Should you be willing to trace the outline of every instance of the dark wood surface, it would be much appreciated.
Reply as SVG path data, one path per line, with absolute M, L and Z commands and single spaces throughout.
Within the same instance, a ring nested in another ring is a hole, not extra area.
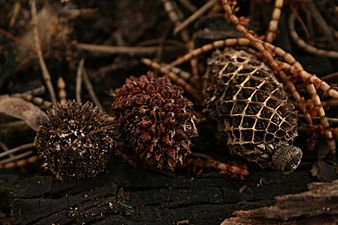
M 197 177 L 193 177 L 186 175 L 167 175 L 149 170 L 132 168 L 119 162 L 113 162 L 109 170 L 96 178 L 79 181 L 55 181 L 51 175 L 39 171 L 34 172 L 12 171 L 0 171 L 0 186 L 1 206 L 11 210 L 14 223 L 19 224 L 113 224 L 126 224 L 130 225 L 155 224 L 220 224 L 225 218 L 229 218 L 235 210 L 242 210 L 256 208 L 269 205 L 274 203 L 273 198 L 278 195 L 297 193 L 307 190 L 307 185 L 312 181 L 309 169 L 303 167 L 289 175 L 281 175 L 271 171 L 255 171 L 244 181 L 236 180 L 225 176 L 221 176 L 214 172 L 209 172 Z

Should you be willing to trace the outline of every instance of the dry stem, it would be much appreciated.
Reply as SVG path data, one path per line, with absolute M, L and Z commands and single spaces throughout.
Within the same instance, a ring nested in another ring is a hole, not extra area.
M 99 109 L 100 111 L 105 112 L 105 111 L 102 105 L 96 95 L 93 87 L 89 79 L 86 69 L 84 67 L 83 72 L 83 79 L 88 92 L 91 98 L 94 103 Z
M 174 32 L 174 34 L 176 34 L 185 28 L 198 18 L 205 13 L 211 8 L 219 1 L 217 0 L 209 0 L 209 1 L 194 13 L 184 21 L 175 27 Z
M 42 71 L 44 81 L 45 81 L 48 90 L 53 104 L 54 106 L 57 102 L 55 92 L 51 81 L 51 77 L 48 70 L 42 54 L 41 47 L 38 30 L 37 21 L 37 17 L 36 4 L 35 0 L 31 0 L 31 6 L 32 22 L 32 26 L 34 34 L 36 52 L 39 59 L 39 63 Z
M 75 45 L 77 49 L 100 53 L 115 54 L 125 54 L 142 55 L 153 54 L 157 53 L 159 47 L 157 46 L 148 46 L 142 47 L 132 46 L 118 46 L 100 45 L 92 44 L 78 43 Z M 165 49 L 168 50 L 177 49 L 176 47 L 170 46 L 166 46 Z
M 83 102 L 81 100 L 81 94 L 82 80 L 84 64 L 84 59 L 81 59 L 79 63 L 78 70 L 77 68 L 76 84 L 76 94 L 75 92 L 76 97 L 76 101 L 79 103 Z

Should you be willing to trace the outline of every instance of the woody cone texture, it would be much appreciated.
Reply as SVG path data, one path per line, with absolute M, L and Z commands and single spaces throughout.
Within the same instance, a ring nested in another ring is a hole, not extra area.
M 116 128 L 114 119 L 108 115 L 101 113 L 98 109 L 88 102 L 83 105 L 75 102 L 69 102 L 64 105 L 57 105 L 47 112 L 47 116 L 42 119 L 36 138 L 35 142 L 39 157 L 43 164 L 44 168 L 51 171 L 57 178 L 61 180 L 67 177 L 75 178 L 94 177 L 100 172 L 105 169 L 109 158 L 113 155 L 113 151 L 115 147 Z
M 190 154 L 191 138 L 198 135 L 194 122 L 195 117 L 193 113 L 192 103 L 183 96 L 183 91 L 178 87 L 170 83 L 169 79 L 165 77 L 155 77 L 153 73 L 149 73 L 138 78 L 134 77 L 129 78 L 122 87 L 112 92 L 113 101 L 112 105 L 113 113 L 119 121 L 119 127 L 125 142 L 131 145 L 138 155 L 141 160 L 148 166 L 163 169 L 169 169 L 173 170 L 177 165 L 182 165 L 184 157 Z
M 224 52 L 216 51 L 209 60 L 205 83 L 203 92 L 205 99 L 204 103 L 205 111 L 210 117 L 218 122 L 219 128 L 227 137 L 227 142 L 231 153 L 240 156 L 249 161 L 256 163 L 263 168 L 270 167 L 274 168 L 283 173 L 288 173 L 296 169 L 300 162 L 302 157 L 302 151 L 297 147 L 292 145 L 293 140 L 297 135 L 297 112 L 282 86 L 278 81 L 269 67 L 259 60 L 253 55 L 242 50 L 240 51 L 234 49 L 226 48 Z

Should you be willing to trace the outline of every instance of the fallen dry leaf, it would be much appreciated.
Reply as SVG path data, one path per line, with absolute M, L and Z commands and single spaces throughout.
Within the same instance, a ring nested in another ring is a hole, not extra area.
M 13 97 L 6 95 L 2 95 L 4 96 L 0 96 L 0 113 L 20 119 L 25 121 L 33 130 L 37 129 L 39 125 L 39 121 L 42 116 L 45 116 L 45 113 L 40 109 L 36 106 L 29 102 L 17 97 Z

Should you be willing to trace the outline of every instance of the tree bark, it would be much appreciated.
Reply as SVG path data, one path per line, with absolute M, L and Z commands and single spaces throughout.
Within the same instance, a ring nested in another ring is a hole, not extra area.
M 126 224 L 130 225 L 153 224 L 219 224 L 225 219 L 231 217 L 234 210 L 244 210 L 266 206 L 273 203 L 274 196 L 301 192 L 307 190 L 307 184 L 311 182 L 309 169 L 301 168 L 289 175 L 281 175 L 271 171 L 255 171 L 244 181 L 237 180 L 211 172 L 205 173 L 197 178 L 186 175 L 167 175 L 148 170 L 132 168 L 115 161 L 108 171 L 95 178 L 77 181 L 56 181 L 51 174 L 38 172 L 20 173 L 16 171 L 0 171 L 0 194 L 3 204 L 10 204 L 0 206 L 11 210 L 14 224 Z
M 233 213 L 239 217 L 227 219 L 220 225 L 263 224 L 267 222 L 270 224 L 283 224 L 287 225 L 296 224 L 327 224 L 329 225 L 338 223 L 338 180 L 328 183 L 323 182 L 321 183 L 313 183 L 309 184 L 309 191 L 296 194 L 292 194 L 275 197 L 276 203 L 271 206 L 258 208 L 250 210 L 244 210 L 236 211 Z

